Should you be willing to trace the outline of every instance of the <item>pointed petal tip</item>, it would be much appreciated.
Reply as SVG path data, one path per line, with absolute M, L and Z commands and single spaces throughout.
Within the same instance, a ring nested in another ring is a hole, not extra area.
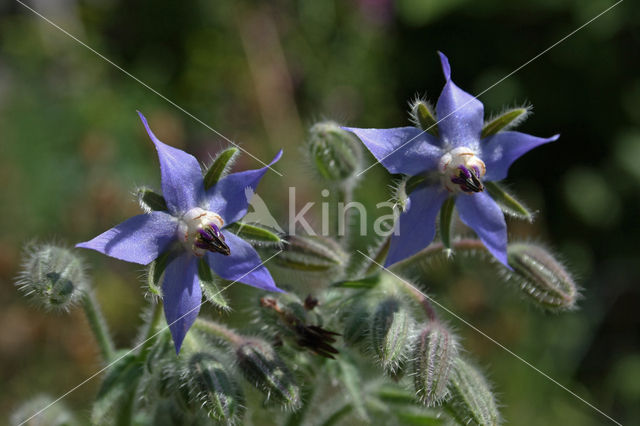
M 440 51 L 437 51 L 438 55 L 439 55 L 443 72 L 444 75 L 446 80 L 449 81 L 451 78 L 451 70 L 449 61 L 446 55 Z
M 270 166 L 274 164 L 280 160 L 283 154 L 283 149 L 280 149 L 273 159 L 269 164 Z

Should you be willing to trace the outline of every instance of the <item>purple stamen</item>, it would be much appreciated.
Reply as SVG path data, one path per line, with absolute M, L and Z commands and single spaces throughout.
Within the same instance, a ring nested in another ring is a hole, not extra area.
M 468 193 L 475 192 L 480 192 L 484 190 L 484 187 L 478 177 L 479 173 L 479 169 L 474 165 L 471 170 L 462 165 L 458 166 L 459 172 L 457 176 L 451 176 L 451 182 L 459 185 L 461 190 Z
M 198 229 L 198 234 L 193 245 L 201 249 L 202 249 L 220 253 L 224 255 L 230 255 L 230 248 L 226 245 L 224 236 L 220 231 L 216 224 L 211 223 L 204 227 L 205 228 Z

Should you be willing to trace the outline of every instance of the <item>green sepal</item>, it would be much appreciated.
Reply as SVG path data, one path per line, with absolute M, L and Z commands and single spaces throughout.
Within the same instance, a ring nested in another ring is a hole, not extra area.
M 284 238 L 284 244 L 281 253 L 273 259 L 273 262 L 281 266 L 289 269 L 313 272 L 321 272 L 336 271 L 343 267 L 348 263 L 348 256 L 337 242 L 328 238 L 317 236 L 296 236 L 290 235 Z
M 529 209 L 507 192 L 500 186 L 494 182 L 484 182 L 485 187 L 490 195 L 505 214 L 517 218 L 526 220 L 529 222 L 533 222 L 533 213 L 529 211 Z
M 166 268 L 173 256 L 170 250 L 167 250 L 149 264 L 147 274 L 147 286 L 149 291 L 155 296 L 162 297 L 162 291 L 161 278 Z
M 217 280 L 214 276 L 209 265 L 203 257 L 198 260 L 198 276 L 203 294 L 206 300 L 213 304 L 217 308 L 224 310 L 230 310 L 230 306 L 225 298 L 222 294 L 222 290 L 219 288 Z
M 421 130 L 426 131 L 434 135 L 434 136 L 438 136 L 437 120 L 435 119 L 435 115 L 432 107 L 426 102 L 422 100 L 416 100 L 412 105 L 411 114 L 412 120 Z
M 239 151 L 237 147 L 230 147 L 217 154 L 212 164 L 208 168 L 204 176 L 204 187 L 206 191 L 213 186 L 227 173 L 229 168 Z
M 140 206 L 143 210 L 147 212 L 156 211 L 169 211 L 166 202 L 163 196 L 150 189 L 145 187 L 137 188 L 136 195 L 137 199 Z
M 516 108 L 508 110 L 486 123 L 483 128 L 481 134 L 481 138 L 485 138 L 494 135 L 503 130 L 514 127 L 522 122 L 528 114 L 529 110 L 528 108 Z
M 344 288 L 367 289 L 373 288 L 379 284 L 380 280 L 380 275 L 376 274 L 357 280 L 350 280 L 340 281 L 332 284 L 331 287 Z
M 226 229 L 235 234 L 239 237 L 254 245 L 271 244 L 279 245 L 283 242 L 280 236 L 274 232 L 268 229 L 258 226 L 237 222 L 229 225 Z
M 111 366 L 101 386 L 93 406 L 91 417 L 92 424 L 127 424 L 131 421 L 133 406 L 135 399 L 134 392 L 135 394 L 138 382 L 144 371 L 144 366 L 138 358 L 137 354 L 129 354 L 120 359 L 118 358 L 126 351 L 121 351 L 115 357 L 120 360 L 115 365 Z
M 446 249 L 451 249 L 451 227 L 455 202 L 455 197 L 449 197 L 443 204 L 440 211 L 440 220 L 439 222 L 440 234 L 443 245 Z

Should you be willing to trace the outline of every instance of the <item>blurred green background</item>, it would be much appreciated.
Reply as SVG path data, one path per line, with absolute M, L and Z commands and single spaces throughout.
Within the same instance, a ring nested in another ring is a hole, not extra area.
M 296 185 L 298 204 L 320 199 L 320 187 L 304 164 L 301 146 L 307 128 L 318 119 L 328 118 L 359 127 L 396 127 L 408 124 L 407 101 L 418 93 L 435 101 L 444 82 L 435 50 L 448 54 L 456 83 L 475 95 L 614 3 L 603 0 L 474 1 L 470 0 L 335 0 L 213 1 L 37 0 L 28 3 L 63 28 L 266 162 L 282 147 L 286 155 L 277 167 L 285 176 L 268 173 L 258 190 L 276 217 L 285 218 L 289 204 L 285 187 Z M 532 308 L 502 284 L 479 281 L 471 272 L 444 288 L 428 288 L 432 295 L 446 301 L 450 308 L 617 420 L 628 425 L 640 417 L 640 131 L 640 6 L 627 0 L 481 97 L 489 114 L 508 106 L 532 103 L 535 113 L 519 130 L 542 136 L 562 133 L 560 141 L 530 153 L 511 168 L 509 186 L 539 214 L 534 225 L 510 221 L 510 237 L 545 242 L 571 266 L 584 290 L 579 312 L 551 315 Z M 45 313 L 29 305 L 12 286 L 24 243 L 33 239 L 55 239 L 70 244 L 88 239 L 139 211 L 131 193 L 136 185 L 160 186 L 156 155 L 134 111 L 143 111 L 160 140 L 185 149 L 204 160 L 228 143 L 13 0 L 0 4 L 0 326 L 0 425 L 21 402 L 41 392 L 59 396 L 99 368 L 94 343 L 80 310 L 67 315 Z M 450 317 L 470 354 L 490 374 L 508 423 L 522 425 L 559 424 L 587 425 L 608 424 L 607 419 L 487 340 Z M 91 264 L 95 287 L 118 343 L 125 346 L 135 335 L 143 300 L 139 267 L 92 253 L 84 253 Z M 371 204 L 389 199 L 388 177 L 378 165 L 366 174 L 357 196 Z M 64 400 L 84 417 L 100 380 L 93 380 Z M 230 295 L 240 308 L 258 292 L 237 288 Z M 257 162 L 244 154 L 236 166 L 240 169 L 259 167 Z

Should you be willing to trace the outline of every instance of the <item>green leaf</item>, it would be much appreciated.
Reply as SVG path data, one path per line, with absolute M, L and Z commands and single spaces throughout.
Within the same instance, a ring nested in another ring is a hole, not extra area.
M 201 258 L 198 262 L 198 275 L 203 294 L 208 301 L 221 310 L 229 310 L 230 306 L 227 301 L 219 287 L 216 279 L 213 275 L 211 269 L 205 259 Z
M 420 411 L 414 408 L 406 410 L 398 411 L 396 415 L 400 421 L 400 424 L 407 426 L 439 426 L 445 424 L 440 413 L 432 411 Z
M 428 103 L 423 100 L 417 100 L 413 103 L 411 111 L 412 120 L 419 128 L 432 134 L 435 136 L 438 136 L 437 120 L 435 119 L 435 115 L 432 108 Z
M 497 117 L 485 124 L 482 130 L 481 138 L 485 138 L 497 134 L 499 131 L 514 127 L 521 123 L 525 120 L 529 112 L 529 108 L 514 108 L 506 111 Z
M 165 200 L 163 196 L 146 187 L 137 188 L 136 195 L 141 208 L 146 212 L 157 211 L 169 211 Z
M 217 154 L 217 155 L 213 162 L 206 172 L 204 178 L 205 191 L 213 186 L 225 175 L 239 151 L 237 147 L 230 147 Z
M 92 424 L 114 424 L 121 425 L 130 424 L 137 385 L 140 378 L 144 371 L 143 365 L 139 360 L 136 354 L 129 354 L 118 361 L 115 365 L 111 366 L 100 388 L 93 407 L 91 416 Z
M 529 210 L 529 209 L 504 190 L 504 189 L 494 182 L 484 182 L 486 188 L 492 198 L 493 198 L 504 213 L 513 217 L 526 220 L 529 222 L 533 222 L 533 215 Z
M 252 244 L 281 244 L 282 240 L 280 236 L 274 232 L 265 228 L 258 226 L 237 222 L 229 225 L 227 228 L 236 235 Z
M 439 223 L 441 240 L 445 248 L 451 249 L 451 227 L 453 214 L 455 203 L 454 197 L 449 197 L 443 204 L 440 211 L 440 219 Z

